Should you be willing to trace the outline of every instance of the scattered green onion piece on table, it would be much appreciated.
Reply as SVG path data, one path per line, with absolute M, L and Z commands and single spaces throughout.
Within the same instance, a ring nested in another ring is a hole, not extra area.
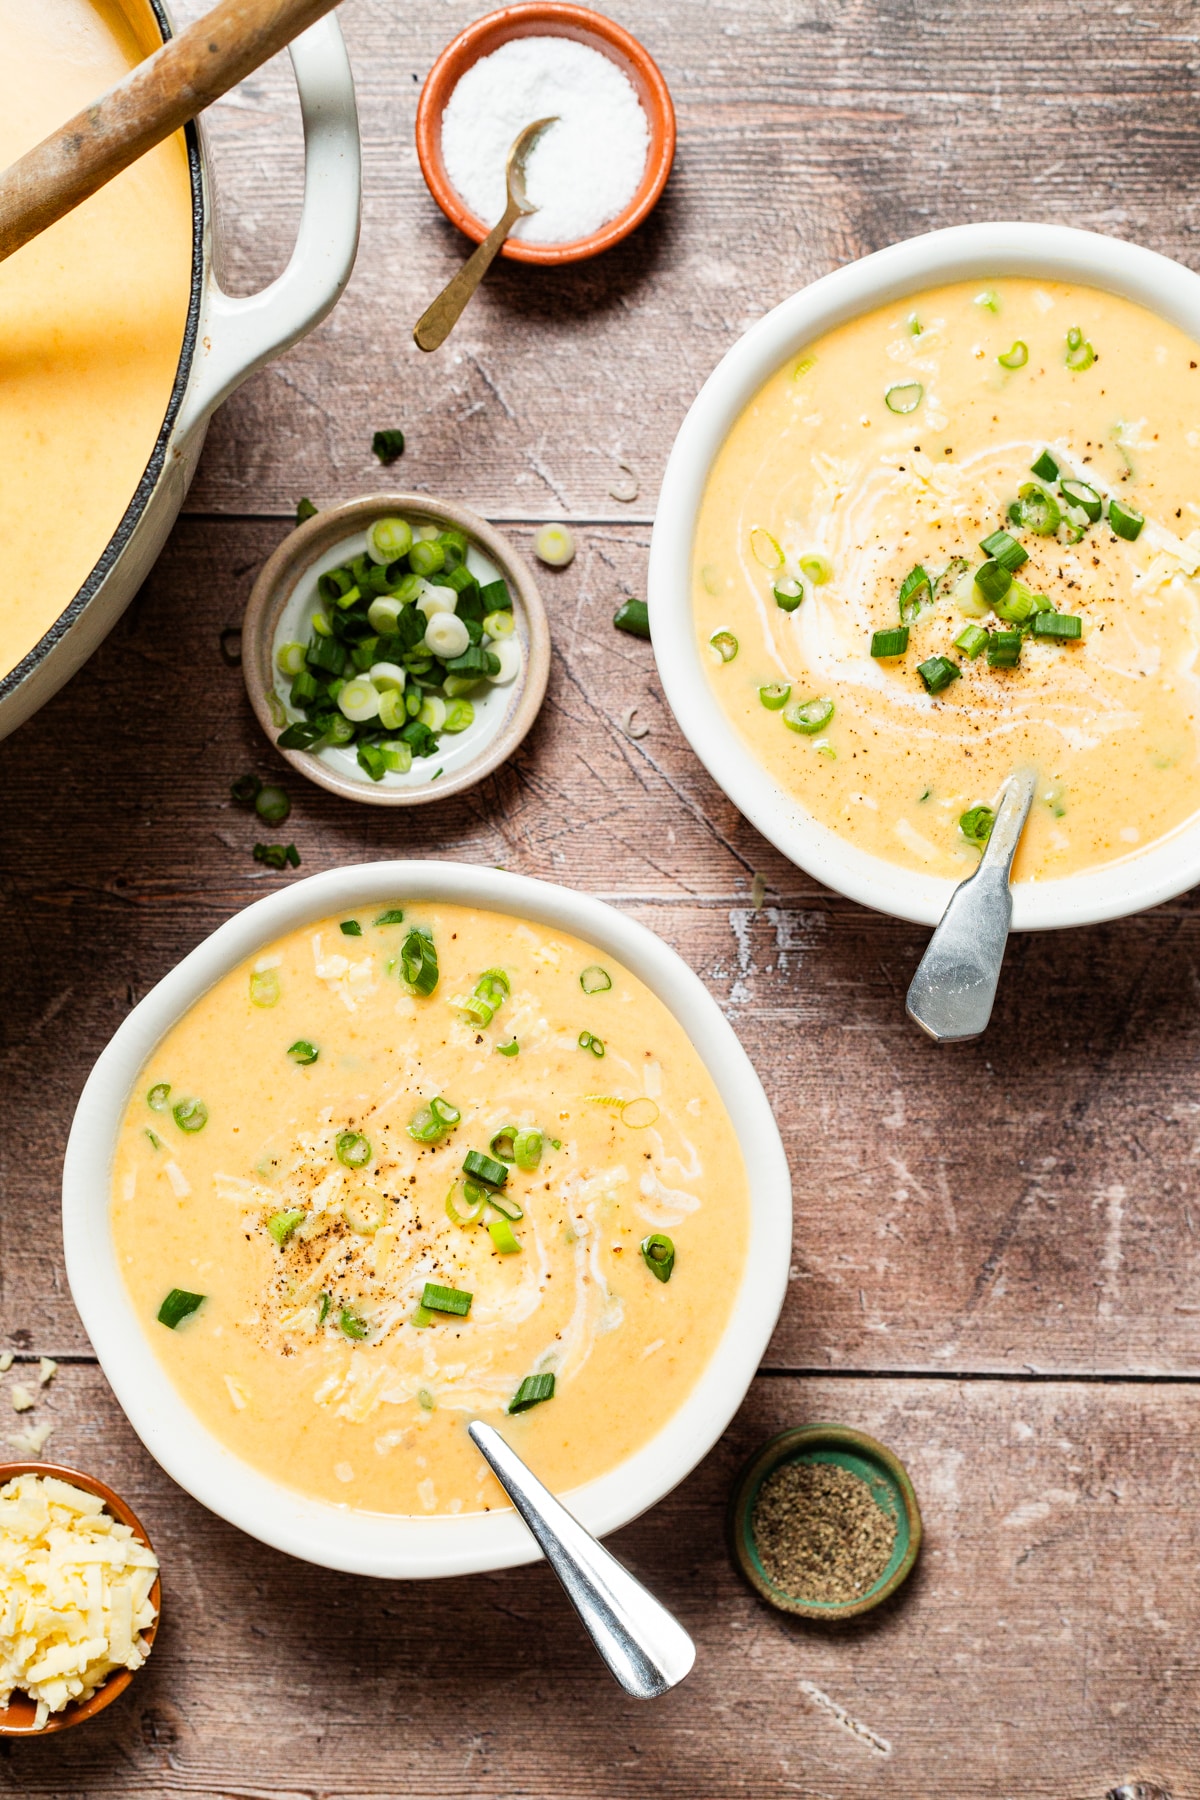
M 1144 516 L 1132 509 L 1125 507 L 1117 498 L 1109 502 L 1108 522 L 1115 535 L 1127 541 L 1133 542 L 1139 535 L 1145 522 Z
M 429 1312 L 439 1312 L 466 1317 L 469 1313 L 473 1297 L 471 1292 L 427 1281 L 423 1289 L 420 1305 Z
M 1086 513 L 1089 522 L 1095 523 L 1100 520 L 1103 509 L 1102 495 L 1090 484 L 1074 478 L 1065 478 L 1059 482 L 1059 491 L 1069 506 L 1081 510 Z
M 998 364 L 1007 369 L 1014 370 L 1024 367 L 1028 361 L 1028 346 L 1022 340 L 1016 340 L 1008 352 L 999 354 L 997 358 Z
M 974 583 L 984 600 L 992 607 L 1009 591 L 1013 578 L 1010 570 L 996 560 L 988 560 L 975 572 Z
M 928 604 L 932 599 L 932 588 L 929 575 L 923 566 L 919 564 L 914 566 L 904 578 L 901 584 L 898 597 L 899 615 L 902 624 L 911 622 L 919 613 L 923 604 Z
M 281 996 L 281 988 L 278 973 L 273 969 L 252 971 L 249 980 L 249 997 L 253 1005 L 262 1008 L 271 1008 L 277 1004 Z
M 335 1150 L 338 1160 L 346 1167 L 357 1170 L 366 1166 L 371 1160 L 373 1153 L 369 1140 L 363 1134 L 347 1130 L 338 1134 L 335 1143 Z
M 590 995 L 611 990 L 613 984 L 610 974 L 602 966 L 594 964 L 586 967 L 580 974 L 579 985 L 584 993 Z
M 731 632 L 727 630 L 720 630 L 711 635 L 709 641 L 710 647 L 715 651 L 719 660 L 725 663 L 729 663 L 737 656 L 739 647 L 737 637 Z
M 833 716 L 835 708 L 832 698 L 820 697 L 797 703 L 788 707 L 783 714 L 783 719 L 788 728 L 802 735 L 815 736 L 825 728 Z
M 993 668 L 1014 668 L 1019 661 L 1022 641 L 1020 632 L 996 632 L 991 634 L 987 649 L 988 667 Z
M 1015 573 L 1028 559 L 1028 554 L 1023 548 L 1006 530 L 999 529 L 980 542 L 980 547 L 986 555 L 1011 573 Z
M 802 574 L 815 586 L 825 585 L 831 580 L 833 573 L 833 566 L 830 560 L 821 553 L 812 553 L 799 559 L 798 566 Z
M 1048 450 L 1043 450 L 1031 467 L 1031 472 L 1042 481 L 1051 482 L 1056 479 L 1059 473 L 1059 466 Z
M 267 1224 L 268 1231 L 279 1247 L 283 1248 L 296 1229 L 305 1221 L 307 1214 L 305 1210 L 297 1208 L 278 1212 L 268 1219 Z
M 916 410 L 924 396 L 924 385 L 915 381 L 891 386 L 885 391 L 884 398 L 885 404 L 892 413 L 900 415 L 908 415 Z
M 475 714 L 473 705 L 468 701 L 460 698 L 449 701 L 446 705 L 442 728 L 447 733 L 456 734 L 466 729 L 474 722 Z
M 297 527 L 311 518 L 317 515 L 318 510 L 313 502 L 308 497 L 303 497 L 297 502 L 295 519 Z
M 980 804 L 969 809 L 961 815 L 958 822 L 960 831 L 970 842 L 981 845 L 987 842 L 994 824 L 994 810 L 986 805 Z
M 503 1256 L 519 1252 L 521 1248 L 520 1242 L 516 1237 L 508 1220 L 503 1217 L 489 1222 L 487 1229 L 495 1247 Z
M 420 539 L 409 553 L 409 561 L 412 572 L 424 578 L 428 577 L 441 571 L 445 564 L 445 549 L 436 540 Z
M 644 639 L 651 638 L 647 603 L 643 600 L 635 598 L 626 598 L 614 613 L 613 622 L 616 628 Z
M 147 1104 L 154 1110 L 158 1112 L 167 1112 L 171 1087 L 169 1083 L 158 1083 L 151 1087 L 147 1094 Z
M 555 1390 L 555 1376 L 553 1372 L 543 1372 L 523 1379 L 507 1410 L 510 1415 L 522 1412 L 538 1404 L 553 1398 Z
M 361 937 L 362 929 L 360 922 L 354 918 L 350 918 L 340 921 L 339 928 L 342 934 L 346 936 Z
M 972 624 L 965 627 L 954 640 L 954 645 L 973 659 L 985 648 L 988 640 L 988 632 L 981 627 Z
M 1079 640 L 1082 634 L 1082 622 L 1078 616 L 1063 614 L 1052 611 L 1044 611 L 1036 614 L 1032 620 L 1031 632 L 1034 637 L 1063 641 Z
M 567 566 L 573 560 L 576 550 L 573 535 L 565 525 L 554 523 L 542 525 L 535 534 L 533 548 L 538 559 L 548 566 L 559 568 Z
M 306 1040 L 296 1040 L 288 1049 L 286 1053 L 290 1060 L 300 1066 L 310 1066 L 318 1060 L 319 1050 L 310 1042 Z
M 516 1057 L 519 1053 L 519 1042 L 514 1038 L 509 1043 L 495 1046 L 496 1053 L 509 1058 Z
M 771 683 L 759 687 L 759 701 L 766 709 L 774 711 L 779 710 L 786 705 L 791 693 L 791 685 L 787 683 Z
M 437 953 L 431 937 L 418 928 L 413 928 L 408 934 L 401 949 L 400 960 L 405 981 L 423 996 L 427 997 L 435 991 L 439 978 Z
M 804 589 L 802 583 L 794 578 L 786 577 L 775 582 L 773 589 L 773 596 L 778 607 L 786 612 L 793 612 L 798 609 L 804 598 Z
M 605 1057 L 605 1046 L 602 1040 L 585 1030 L 579 1034 L 578 1041 L 579 1048 L 589 1051 L 598 1058 Z
M 393 428 L 375 431 L 372 440 L 372 451 L 384 466 L 395 462 L 405 449 L 405 438 L 402 430 Z
M 170 1329 L 175 1329 L 186 1318 L 197 1311 L 207 1296 L 174 1287 L 164 1298 L 157 1315 L 158 1321 Z
M 254 803 L 255 812 L 266 824 L 277 825 L 286 820 L 291 810 L 290 800 L 285 791 L 277 786 L 263 786 L 257 793 Z
M 772 571 L 781 567 L 784 562 L 784 552 L 778 541 L 771 532 L 760 526 L 755 526 L 750 533 L 750 548 L 752 554 L 761 567 Z
M 670 1279 L 674 1265 L 676 1252 L 672 1239 L 664 1234 L 654 1233 L 644 1238 L 640 1245 L 640 1251 L 647 1268 L 661 1282 L 666 1283 Z
M 171 1111 L 178 1127 L 186 1133 L 193 1134 L 204 1128 L 209 1116 L 207 1107 L 203 1101 L 193 1098 L 187 1098 L 177 1103 Z
M 339 1311 L 338 1324 L 344 1335 L 354 1341 L 361 1341 L 367 1337 L 369 1329 L 368 1325 L 354 1309 L 344 1305 Z
M 896 628 L 891 628 L 874 632 L 871 640 L 870 653 L 873 658 L 884 659 L 900 657 L 908 651 L 910 628 L 906 624 Z
M 919 665 L 917 670 L 929 694 L 936 695 L 941 692 L 960 676 L 961 672 L 955 663 L 943 656 L 938 655 L 928 659 Z
M 231 796 L 236 804 L 249 808 L 253 806 L 263 785 L 259 777 L 253 774 L 245 774 L 236 778 L 230 785 Z

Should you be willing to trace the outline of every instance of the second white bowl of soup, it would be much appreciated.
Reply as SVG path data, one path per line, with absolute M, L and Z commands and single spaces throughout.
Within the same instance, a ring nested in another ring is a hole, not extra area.
M 260 901 L 219 929 L 134 1009 L 98 1062 L 80 1100 L 64 1168 L 64 1233 L 71 1290 L 106 1374 L 139 1435 L 168 1472 L 208 1507 L 271 1545 L 328 1566 L 383 1576 L 445 1575 L 521 1563 L 537 1553 L 466 1434 L 471 1418 L 489 1418 L 593 1532 L 613 1530 L 668 1492 L 715 1442 L 750 1383 L 781 1307 L 789 1265 L 791 1209 L 787 1164 L 765 1095 L 736 1037 L 698 979 L 659 939 L 604 904 L 534 880 L 447 863 L 383 863 L 320 875 Z
M 906 919 L 935 923 L 956 883 L 972 871 L 1007 773 L 1030 762 L 1040 771 L 1037 797 L 1015 865 L 1014 928 L 1060 927 L 1123 915 L 1169 898 L 1200 881 L 1200 277 L 1151 251 L 1075 230 L 1009 224 L 960 227 L 912 240 L 837 271 L 775 309 L 730 350 L 694 403 L 672 453 L 655 522 L 649 581 L 651 630 L 667 697 L 699 757 L 747 817 L 800 867 L 851 898 Z

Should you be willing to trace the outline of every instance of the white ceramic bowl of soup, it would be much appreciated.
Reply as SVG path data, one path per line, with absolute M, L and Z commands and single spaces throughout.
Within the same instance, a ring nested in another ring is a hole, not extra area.
M 670 1013 L 699 1055 L 733 1128 L 748 1178 L 749 1220 L 744 1268 L 716 1347 L 676 1412 L 617 1466 L 567 1493 L 567 1504 L 591 1531 L 602 1535 L 633 1519 L 675 1487 L 714 1445 L 743 1399 L 774 1329 L 788 1284 L 792 1213 L 788 1165 L 769 1103 L 739 1040 L 700 980 L 674 951 L 644 927 L 602 902 L 553 885 L 495 870 L 447 862 L 392 862 L 361 865 L 320 874 L 269 895 L 226 922 L 165 977 L 125 1020 L 93 1068 L 75 1115 L 63 1169 L 63 1217 L 66 1260 L 72 1295 L 107 1378 L 139 1436 L 167 1473 L 210 1510 L 273 1547 L 324 1566 L 381 1577 L 418 1578 L 496 1569 L 533 1560 L 539 1553 L 512 1511 L 434 1516 L 369 1512 L 307 1496 L 240 1459 L 191 1412 L 165 1368 L 152 1353 L 120 1266 L 110 1202 L 111 1174 L 131 1096 L 156 1045 L 218 980 L 285 934 L 340 913 L 430 899 L 505 914 L 582 939 L 635 976 Z
M 305 193 L 296 247 L 287 268 L 258 295 L 231 297 L 217 279 L 221 239 L 202 122 L 157 149 L 0 269 L 0 324 L 16 373 L 0 400 L 0 430 L 24 462 L 6 464 L 5 550 L 18 570 L 49 542 L 59 553 L 45 582 L 6 582 L 11 599 L 0 603 L 0 738 L 13 730 L 59 689 L 105 637 L 148 575 L 177 516 L 195 472 L 212 412 L 249 375 L 311 330 L 333 307 L 349 276 L 358 243 L 361 161 L 354 87 L 340 28 L 331 16 L 306 30 L 290 47 L 305 131 Z M 19 153 L 122 75 L 171 31 L 163 0 L 121 0 L 120 6 L 90 17 L 90 0 L 54 0 L 45 8 L 0 12 L 0 48 L 8 51 L 7 150 Z
M 1019 277 L 1091 287 L 1133 302 L 1200 343 L 1200 276 L 1166 257 L 1133 244 L 1061 226 L 985 222 L 930 233 L 861 259 L 819 280 L 773 309 L 733 346 L 708 379 L 684 421 L 669 459 L 655 521 L 648 577 L 650 619 L 656 659 L 669 703 L 691 745 L 718 784 L 763 835 L 808 874 L 851 899 L 885 913 L 932 926 L 940 917 L 956 882 L 871 855 L 819 821 L 763 767 L 714 695 L 693 618 L 692 571 L 698 518 L 713 462 L 746 409 L 781 366 L 825 334 L 859 317 L 947 284 Z M 1123 916 L 1168 900 L 1200 882 L 1200 812 L 1142 850 L 1056 880 L 1018 881 L 1014 887 L 1014 930 L 1056 929 Z

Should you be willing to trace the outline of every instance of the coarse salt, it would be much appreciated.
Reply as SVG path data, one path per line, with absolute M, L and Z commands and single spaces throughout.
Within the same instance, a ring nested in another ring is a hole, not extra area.
M 505 163 L 513 142 L 524 127 L 543 117 L 557 117 L 536 143 L 526 161 L 526 194 L 539 211 L 518 220 L 512 234 L 531 243 L 561 244 L 587 237 L 621 214 L 633 199 L 644 173 L 650 142 L 648 121 L 634 87 L 622 70 L 603 53 L 566 37 L 538 36 L 511 39 L 467 70 L 451 94 L 442 119 L 442 154 L 449 179 L 470 211 L 490 227 L 501 215 L 506 204 Z

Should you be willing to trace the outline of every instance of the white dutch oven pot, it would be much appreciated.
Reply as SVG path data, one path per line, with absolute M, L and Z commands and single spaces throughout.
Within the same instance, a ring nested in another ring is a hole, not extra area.
M 149 573 L 180 510 L 195 472 L 212 412 L 250 374 L 305 335 L 332 309 L 348 279 L 357 249 L 361 191 L 361 157 L 353 82 L 343 39 L 332 16 L 315 24 L 289 47 L 300 99 L 305 139 L 305 190 L 299 231 L 292 258 L 280 277 L 252 298 L 231 298 L 220 289 L 213 267 L 218 244 L 211 181 L 201 133 L 186 127 L 193 200 L 192 294 L 176 381 L 161 431 L 143 478 L 97 565 L 51 629 L 0 685 L 0 738 L 8 734 L 56 692 L 107 635 Z M 160 0 L 150 0 L 165 39 L 171 24 Z

